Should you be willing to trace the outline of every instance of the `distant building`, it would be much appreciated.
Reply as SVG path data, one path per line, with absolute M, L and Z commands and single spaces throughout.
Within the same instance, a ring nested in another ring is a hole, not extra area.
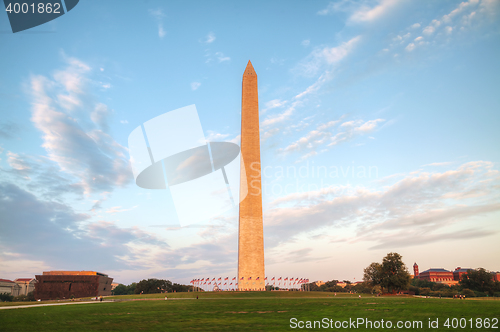
M 432 268 L 425 271 L 419 273 L 418 265 L 416 263 L 413 265 L 414 273 L 414 278 L 417 278 L 421 280 L 426 280 L 434 282 L 443 283 L 449 285 L 449 286 L 458 284 L 461 279 L 462 275 L 467 273 L 470 270 L 475 270 L 471 268 L 467 268 L 457 267 L 453 272 L 443 269 L 445 268 Z M 500 272 L 491 272 L 493 280 L 500 281 Z
M 318 281 L 313 282 L 315 285 L 319 287 L 325 284 L 326 283 L 320 280 Z
M 462 275 L 467 273 L 470 270 L 474 270 L 470 268 L 465 268 L 457 267 L 453 273 L 454 280 L 459 281 L 460 281 Z
M 121 284 L 118 283 L 112 283 L 111 286 L 111 290 L 113 290 L 119 285 Z
M 14 282 L 20 286 L 19 295 L 28 295 L 28 293 L 33 292 L 35 288 L 36 279 L 34 278 L 19 278 L 14 280 Z
M 449 285 L 453 285 L 458 283 L 458 281 L 454 280 L 453 272 L 446 270 L 442 268 L 432 268 L 422 272 L 417 276 L 421 280 L 426 280 L 434 282 L 443 283 Z
M 7 293 L 13 296 L 18 296 L 20 292 L 20 288 L 22 288 L 16 283 L 8 279 L 0 279 L 0 294 L 5 293 Z
M 47 272 L 43 272 L 43 275 L 36 275 L 35 292 L 34 294 L 36 299 L 46 300 L 53 299 L 68 299 L 72 297 L 78 298 L 83 297 L 106 296 L 111 295 L 111 286 L 113 279 L 108 277 L 108 275 L 93 271 L 51 271 Z

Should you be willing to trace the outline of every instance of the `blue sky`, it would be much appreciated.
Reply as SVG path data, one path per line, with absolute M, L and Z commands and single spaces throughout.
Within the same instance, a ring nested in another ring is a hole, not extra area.
M 166 112 L 195 103 L 207 140 L 239 142 L 242 74 L 249 59 L 258 73 L 261 136 L 266 274 L 270 276 L 296 276 L 317 280 L 344 279 L 361 280 L 363 269 L 392 251 L 400 253 L 409 268 L 416 261 L 422 270 L 433 267 L 479 267 L 499 271 L 500 209 L 499 145 L 500 103 L 500 2 L 493 0 L 447 1 L 431 2 L 386 0 L 358 1 L 187 2 L 183 1 L 82 1 L 70 12 L 53 21 L 12 35 L 6 14 L 0 14 L 1 75 L 0 80 L 0 272 L 3 278 L 27 277 L 51 269 L 101 270 L 123 284 L 154 276 L 184 283 L 196 277 L 237 275 L 237 209 L 213 218 L 206 227 L 180 227 L 169 190 L 145 190 L 135 185 L 129 162 L 128 135 L 140 124 Z

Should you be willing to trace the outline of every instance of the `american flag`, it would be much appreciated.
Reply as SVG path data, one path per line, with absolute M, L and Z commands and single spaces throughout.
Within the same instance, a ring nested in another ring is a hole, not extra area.
M 223 280 L 228 280 L 230 278 L 227 277 Z
M 274 277 L 270 280 L 275 280 L 275 277 Z
M 258 276 L 256 280 L 259 280 L 261 278 L 259 277 Z
M 240 280 L 244 280 L 244 277 L 241 277 Z
M 251 280 L 252 278 L 253 277 L 248 277 L 248 280 Z
M 236 276 L 235 278 L 234 276 L 232 280 L 236 280 Z
M 204 279 L 204 278 L 202 278 L 201 280 L 203 283 Z
M 288 279 L 288 277 L 287 277 L 283 280 L 287 281 Z
M 231 281 L 230 285 L 234 284 L 232 283 Z
M 280 276 L 278 280 L 282 280 L 282 276 L 281 278 Z
M 269 278 L 265 277 L 265 281 L 266 280 Z
M 223 278 L 219 277 L 218 280 L 219 281 Z

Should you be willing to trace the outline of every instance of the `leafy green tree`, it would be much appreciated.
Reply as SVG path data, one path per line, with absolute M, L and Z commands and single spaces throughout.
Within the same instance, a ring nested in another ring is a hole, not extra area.
M 411 277 L 406 266 L 402 260 L 402 256 L 396 253 L 388 253 L 383 259 L 382 264 L 376 263 L 371 263 L 364 271 L 364 281 L 369 283 L 374 286 L 379 284 L 384 290 L 384 287 L 387 291 L 395 293 L 395 292 L 408 289 L 410 283 Z
M 381 286 L 387 288 L 390 292 L 391 290 L 395 293 L 395 292 L 408 289 L 409 283 L 410 285 L 411 276 L 406 266 L 402 260 L 402 256 L 397 253 L 390 253 L 385 257 L 383 258 L 382 267 L 382 273 L 383 277 L 382 279 Z
M 379 285 L 380 287 L 382 280 L 382 268 L 381 264 L 377 263 L 373 262 L 375 263 L 371 263 L 368 267 L 364 269 L 364 273 L 363 280 L 368 283 L 369 283 L 373 286 Z
M 127 286 L 120 283 L 112 292 L 113 295 L 130 295 L 135 294 L 136 283 L 133 283 Z
M 136 285 L 135 292 L 137 294 L 148 294 L 168 292 L 172 292 L 172 282 L 168 280 L 158 279 L 147 279 L 142 280 Z
M 0 302 L 12 302 L 14 298 L 11 294 L 7 293 L 0 293 Z
M 468 270 L 467 273 L 463 274 L 459 283 L 459 285 L 463 288 L 469 289 L 473 291 L 487 293 L 492 296 L 496 287 L 495 283 L 492 277 L 491 273 L 487 272 L 484 268 L 479 268 L 474 270 Z
M 357 293 L 367 294 L 371 294 L 373 289 L 369 283 L 365 282 L 357 284 L 351 288 L 351 289 Z

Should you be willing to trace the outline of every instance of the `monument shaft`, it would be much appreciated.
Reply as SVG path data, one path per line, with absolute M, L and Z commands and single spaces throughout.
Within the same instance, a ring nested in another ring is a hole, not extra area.
M 247 197 L 239 205 L 239 239 L 238 262 L 238 290 L 265 290 L 264 250 L 261 179 L 260 148 L 259 119 L 257 75 L 250 61 L 249 61 L 243 75 L 242 88 L 241 133 L 241 151 L 242 159 L 240 179 L 240 196 L 248 189 Z

